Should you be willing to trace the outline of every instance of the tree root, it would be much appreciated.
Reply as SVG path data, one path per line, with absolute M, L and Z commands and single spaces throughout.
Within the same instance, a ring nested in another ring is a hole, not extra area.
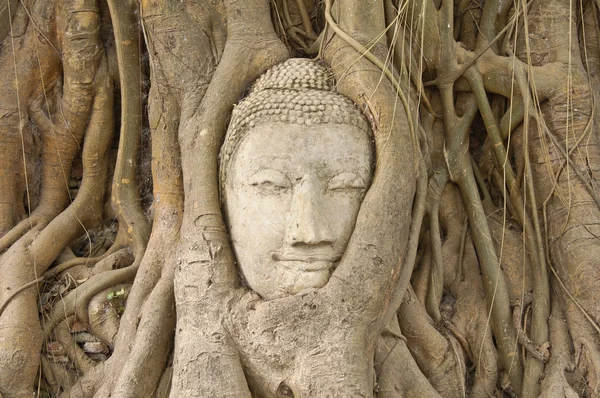
M 575 398 L 579 397 L 567 379 L 565 374 L 574 368 L 572 361 L 572 348 L 565 315 L 560 300 L 552 299 L 552 316 L 549 321 L 550 334 L 551 354 L 549 361 L 546 367 L 546 374 L 541 383 L 541 398 Z
M 112 390 L 111 397 L 120 398 L 146 396 L 151 395 L 158 386 L 171 348 L 175 332 L 175 309 L 173 291 L 173 268 L 164 273 L 164 275 L 150 294 L 140 314 L 140 323 L 128 358 Z
M 385 355 L 385 364 L 375 364 L 379 366 L 378 375 L 378 383 L 376 387 L 377 398 L 401 398 L 405 397 L 418 398 L 439 398 L 441 397 L 424 375 L 415 362 L 404 340 L 396 337 L 382 335 L 378 341 L 378 346 L 376 350 L 376 357 Z
M 171 382 L 173 375 L 173 370 L 172 366 L 168 366 L 165 370 L 162 375 L 155 393 L 155 398 L 168 398 L 170 392 L 171 386 Z
M 31 230 L 37 230 L 42 229 L 45 225 L 39 225 L 41 222 L 41 218 L 33 216 L 28 218 L 21 221 L 3 236 L 0 239 L 0 253 L 4 252 L 7 249 L 26 233 Z
M 58 324 L 54 329 L 54 335 L 57 341 L 61 343 L 65 350 L 68 357 L 74 365 L 77 372 L 86 373 L 96 365 L 83 351 L 76 343 L 70 331 L 70 325 L 73 317 L 69 317 Z
M 122 283 L 131 283 L 135 277 L 139 264 L 135 263 L 127 267 L 104 272 L 94 276 L 84 283 L 76 288 L 72 291 L 54 306 L 51 317 L 44 325 L 44 333 L 47 337 L 55 326 L 64 319 L 76 315 L 77 320 L 85 324 L 89 323 L 88 307 L 92 298 L 99 293 L 104 290 Z
M 407 339 L 407 345 L 421 371 L 440 395 L 446 397 L 459 397 L 464 388 L 459 387 L 464 383 L 465 367 L 464 358 L 456 358 L 452 349 L 450 341 L 439 333 L 433 326 L 421 303 L 416 298 L 413 291 L 409 288 L 398 314 L 401 328 Z M 457 378 L 457 372 L 461 376 Z
M 454 335 L 475 369 L 470 393 L 470 397 L 487 397 L 493 395 L 498 377 L 498 370 L 497 366 L 498 356 L 489 328 L 489 311 L 482 299 L 485 295 L 479 271 L 479 262 L 471 238 L 466 234 L 464 221 L 466 213 L 456 186 L 449 184 L 443 192 L 442 205 L 440 212 L 440 218 L 446 237 L 443 247 L 444 264 L 446 269 L 444 285 L 449 295 L 455 297 L 455 302 L 444 319 L 449 331 Z M 495 228 L 490 227 L 493 234 Z
M 131 284 L 121 284 L 102 291 L 93 297 L 88 305 L 89 321 L 89 327 L 91 332 L 102 341 L 109 346 L 110 349 L 113 349 L 120 322 L 120 317 L 119 313 L 124 309 L 116 308 L 111 304 L 114 300 L 118 301 L 120 305 L 124 305 L 131 289 Z M 118 296 L 114 294 L 123 293 Z
M 8 296 L 0 307 L 0 316 L 13 299 L 22 292 L 47 280 L 52 277 L 73 267 L 86 264 L 89 262 L 99 262 L 93 271 L 85 275 L 78 274 L 76 279 L 87 278 L 105 271 L 117 269 L 126 267 L 127 264 L 131 264 L 133 260 L 130 251 L 126 248 L 111 254 L 107 252 L 106 256 L 91 259 L 81 258 L 70 260 L 48 271 L 43 275 L 23 285 L 15 290 Z
M 46 274 L 47 278 L 54 275 L 59 276 L 69 275 L 77 280 L 87 279 L 107 271 L 124 268 L 132 264 L 135 260 L 132 251 L 128 246 L 117 250 L 113 252 L 109 250 L 102 256 L 88 260 L 87 258 L 79 258 L 70 260 L 51 269 Z
M 524 308 L 529 305 L 529 303 L 522 305 L 519 299 L 513 308 L 513 324 L 514 324 L 518 334 L 518 341 L 532 357 L 543 363 L 547 363 L 550 357 L 549 344 L 548 342 L 540 346 L 534 344 L 529 338 L 522 327 L 522 321 L 521 316 L 525 313 Z
M 77 375 L 73 372 L 66 369 L 65 367 L 51 361 L 44 356 L 41 356 L 41 366 L 42 374 L 48 385 L 51 391 L 68 391 L 77 379 Z

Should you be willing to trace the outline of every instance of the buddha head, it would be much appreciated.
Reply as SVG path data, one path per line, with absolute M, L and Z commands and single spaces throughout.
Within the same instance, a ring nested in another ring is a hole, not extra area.
M 266 72 L 252 86 L 246 98 L 235 107 L 221 152 L 220 177 L 222 202 L 238 266 L 248 286 L 266 299 L 284 297 L 324 286 L 343 255 L 354 228 L 362 201 L 372 179 L 373 159 L 372 139 L 366 120 L 350 100 L 334 91 L 334 84 L 327 67 L 308 59 L 290 59 Z

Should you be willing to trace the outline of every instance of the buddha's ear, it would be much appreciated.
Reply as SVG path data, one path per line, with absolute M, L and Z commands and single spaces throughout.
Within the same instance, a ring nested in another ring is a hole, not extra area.
M 413 146 L 406 111 L 400 106 L 394 107 L 398 97 L 391 81 L 382 76 L 382 71 L 362 54 L 349 46 L 347 40 L 336 34 L 328 43 L 324 52 L 325 60 L 330 64 L 337 79 L 337 91 L 353 100 L 365 113 L 370 122 L 375 141 L 376 166 L 372 184 L 364 199 L 357 219 L 356 226 L 343 259 L 325 289 L 334 289 L 353 307 L 382 317 L 393 293 L 407 247 L 416 176 L 413 157 Z M 349 0 L 348 5 L 341 8 L 336 23 L 329 14 L 327 22 L 336 24 L 335 29 L 352 29 L 352 36 L 361 38 L 366 42 L 377 42 L 374 53 L 386 53 L 385 44 L 377 39 L 380 32 L 384 31 L 382 1 L 365 3 L 360 0 Z M 365 20 L 373 21 L 369 24 L 360 23 Z

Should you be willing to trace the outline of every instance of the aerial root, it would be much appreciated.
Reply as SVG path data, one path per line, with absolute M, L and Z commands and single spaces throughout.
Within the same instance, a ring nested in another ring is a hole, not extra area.
M 463 383 L 465 368 L 464 354 L 459 350 L 455 350 L 452 344 L 454 340 L 451 336 L 443 336 L 434 326 L 424 307 L 416 297 L 414 293 L 410 287 L 405 294 L 405 298 L 398 312 L 400 327 L 407 339 L 409 349 L 419 367 L 431 384 L 440 395 L 449 397 L 460 391 Z M 456 377 L 456 370 L 460 373 L 462 377 Z
M 110 397 L 147 396 L 158 386 L 172 346 L 176 327 L 173 276 L 173 269 L 163 274 L 160 281 L 155 286 L 142 308 L 134 342 L 113 387 Z M 135 381 L 144 378 L 146 382 L 140 383 Z M 153 352 L 152 357 L 148 358 L 147 352 Z
M 105 366 L 105 362 L 101 362 L 81 377 L 73 379 L 71 381 L 67 386 L 63 388 L 62 392 L 59 397 L 62 398 L 91 398 L 94 394 L 98 385 L 104 376 Z
M 127 247 L 114 253 L 101 257 L 93 259 L 81 258 L 76 258 L 68 261 L 48 271 L 43 275 L 23 285 L 15 290 L 11 294 L 0 307 L 0 316 L 12 300 L 19 294 L 25 290 L 37 285 L 47 279 L 67 270 L 72 267 L 84 265 L 88 262 L 98 261 L 97 267 L 93 269 L 87 275 L 77 274 L 77 280 L 83 277 L 88 278 L 101 272 L 115 269 L 124 268 L 133 262 L 133 258 L 131 252 Z
M 450 332 L 459 344 L 467 357 L 472 363 L 476 363 L 474 359 L 475 358 L 472 351 L 471 351 L 469 343 L 466 336 L 456 327 L 449 321 L 443 319 L 442 323 L 445 328 Z

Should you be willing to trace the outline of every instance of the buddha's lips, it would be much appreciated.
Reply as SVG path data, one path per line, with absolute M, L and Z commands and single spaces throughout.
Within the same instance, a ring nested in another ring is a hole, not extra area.
M 276 252 L 272 254 L 272 259 L 283 264 L 287 268 L 308 272 L 312 272 L 324 270 L 332 268 L 340 259 L 342 255 L 320 254 L 287 253 L 280 253 Z

